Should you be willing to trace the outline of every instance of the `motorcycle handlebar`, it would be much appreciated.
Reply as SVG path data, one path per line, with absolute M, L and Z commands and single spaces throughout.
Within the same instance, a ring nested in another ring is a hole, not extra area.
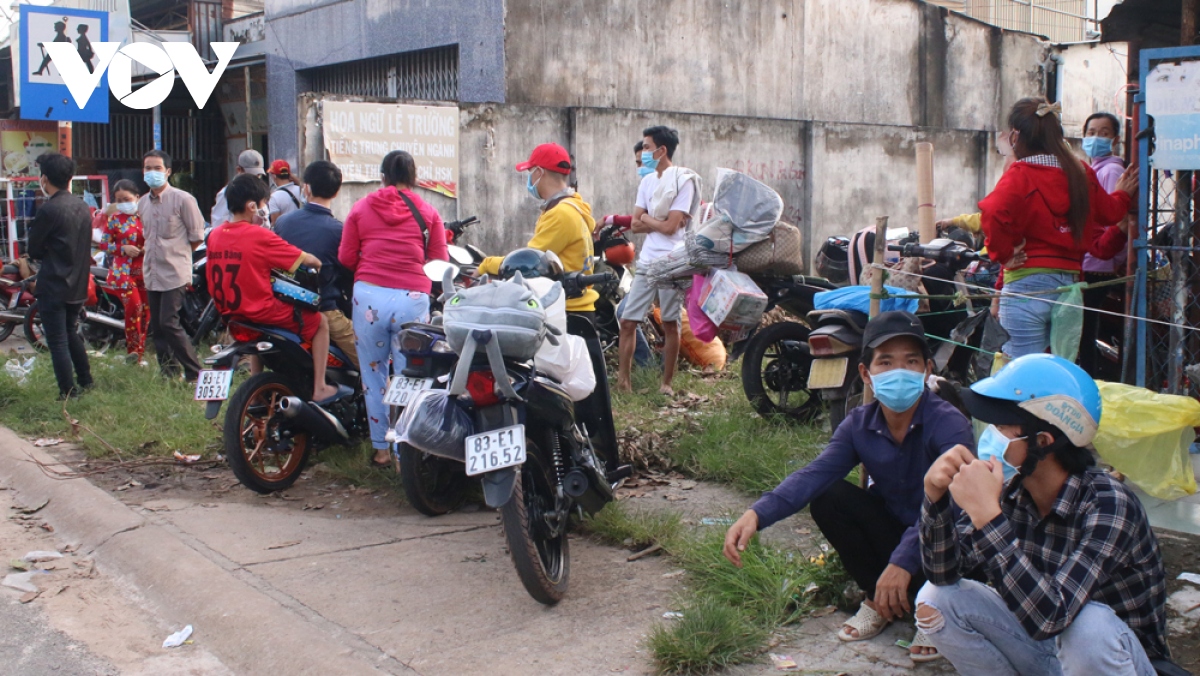
M 616 281 L 616 275 L 610 271 L 602 273 L 589 275 L 579 275 L 576 279 L 577 283 L 582 287 L 611 283 Z
M 450 222 L 445 224 L 445 228 L 453 232 L 456 236 L 461 235 L 465 228 L 478 222 L 478 217 L 474 216 L 470 216 L 470 217 L 463 219 Z
M 918 243 L 909 243 L 901 245 L 887 244 L 887 250 L 900 252 L 902 257 L 917 257 L 940 261 L 948 259 L 956 261 L 973 261 L 982 260 L 981 254 L 960 244 L 949 245 L 932 250 L 925 246 Z

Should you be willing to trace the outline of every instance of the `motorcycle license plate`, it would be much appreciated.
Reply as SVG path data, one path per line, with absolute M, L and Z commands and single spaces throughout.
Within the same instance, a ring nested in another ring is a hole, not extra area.
M 195 401 L 222 401 L 227 400 L 233 376 L 233 370 L 203 370 L 199 374 L 196 384 Z
M 808 389 L 824 389 L 841 387 L 845 381 L 849 362 L 849 357 L 842 357 L 831 359 L 817 359 L 812 361 L 807 385 Z
M 526 459 L 526 449 L 524 425 L 516 425 L 466 437 L 466 475 L 471 476 L 524 463 Z
M 392 379 L 384 398 L 384 403 L 391 406 L 402 407 L 407 406 L 419 392 L 429 389 L 433 386 L 434 382 L 433 378 L 421 379 L 401 376 L 397 376 Z

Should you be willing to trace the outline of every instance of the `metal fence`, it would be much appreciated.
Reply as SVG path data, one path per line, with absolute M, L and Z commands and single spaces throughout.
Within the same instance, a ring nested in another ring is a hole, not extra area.
M 435 101 L 457 101 L 459 96 L 458 81 L 458 47 L 448 46 L 326 66 L 300 71 L 301 75 L 306 78 L 309 91 L 340 95 L 398 99 L 413 99 Z
M 37 177 L 18 177 L 0 180 L 0 255 L 1 259 L 10 260 L 19 256 L 27 247 L 29 227 L 40 206 L 46 199 L 37 183 Z M 108 178 L 100 175 L 74 176 L 71 183 L 71 192 L 81 196 L 91 205 L 101 208 L 107 204 Z
M 981 21 L 1011 30 L 1018 30 L 1044 36 L 1056 43 L 1078 42 L 1089 40 L 1088 31 L 1095 28 L 1095 21 L 1088 17 L 1088 0 L 965 0 L 963 13 Z

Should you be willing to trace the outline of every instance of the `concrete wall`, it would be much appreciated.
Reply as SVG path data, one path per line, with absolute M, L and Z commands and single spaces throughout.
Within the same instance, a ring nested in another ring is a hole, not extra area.
M 791 0 L 717 4 L 698 0 L 662 0 L 654 3 L 626 0 L 598 3 L 587 0 L 508 0 L 505 41 L 507 97 L 509 103 L 658 110 L 723 115 L 906 126 L 995 129 L 1005 105 L 1040 86 L 1046 44 L 1031 36 L 1008 32 L 915 0 L 841 0 L 834 2 Z
M 1111 112 L 1121 118 L 1126 114 L 1127 97 L 1124 89 L 1127 82 L 1128 45 L 1124 43 L 1105 43 L 1101 44 L 1078 44 L 1063 47 L 1060 52 L 1063 60 L 1058 72 L 1061 85 L 1064 130 L 1069 137 L 1081 137 L 1083 124 L 1087 117 L 1095 112 Z

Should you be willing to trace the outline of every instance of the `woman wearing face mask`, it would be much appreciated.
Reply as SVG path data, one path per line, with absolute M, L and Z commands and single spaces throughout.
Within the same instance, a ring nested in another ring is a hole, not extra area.
M 1126 245 L 1125 233 L 1117 228 L 1106 228 L 1124 219 L 1138 185 L 1137 167 L 1128 168 L 1117 182 L 1116 191 L 1110 194 L 1101 187 L 1094 170 L 1077 160 L 1063 137 L 1058 105 L 1034 97 L 1017 101 L 1009 115 L 1009 138 L 1016 160 L 991 193 L 980 204 L 988 254 L 994 261 L 1007 262 L 998 320 L 1011 337 L 1003 351 L 1012 358 L 1045 351 L 1050 343 L 1051 313 L 1055 305 L 1040 298 L 1046 293 L 1079 281 L 1084 254 L 1091 253 L 1099 258 L 1110 258 Z M 1027 259 L 1019 267 L 1010 263 L 1018 251 L 1023 251 Z
M 961 391 L 971 416 L 990 425 L 979 439 L 977 455 L 964 446 L 955 446 L 936 460 L 925 476 L 920 523 L 921 559 L 929 581 L 917 594 L 917 626 L 963 676 L 1035 674 L 1088 674 L 1152 676 L 1157 672 L 1151 660 L 1170 660 L 1166 636 L 1166 581 L 1161 554 L 1142 505 L 1130 489 L 1094 465 L 1089 446 L 1096 435 L 1102 414 L 1101 393 L 1092 378 L 1072 363 L 1055 356 L 1038 354 L 1018 358 L 995 375 Z
M 391 374 L 399 374 L 406 364 L 397 344 L 401 326 L 408 322 L 429 320 L 431 281 L 424 275 L 423 266 L 429 260 L 449 260 L 442 218 L 438 213 L 415 192 L 416 168 L 412 155 L 403 151 L 394 151 L 384 158 L 381 169 L 383 187 L 355 204 L 346 218 L 338 254 L 339 262 L 354 274 L 352 319 L 369 420 L 374 466 L 385 467 L 391 464 L 386 437 L 389 415 L 383 400 Z
M 1105 191 L 1112 192 L 1125 169 L 1125 164 L 1119 155 L 1120 121 L 1114 114 L 1098 111 L 1085 120 L 1082 145 L 1100 184 Z M 1119 378 L 1118 369 L 1099 361 L 1095 340 L 1108 338 L 1100 335 L 1101 316 L 1094 311 L 1110 296 L 1123 306 L 1124 285 L 1117 285 L 1084 290 L 1084 304 L 1089 310 L 1085 311 L 1079 365 L 1088 373 L 1102 379 Z M 1084 282 L 1093 283 L 1107 281 L 1125 275 L 1127 250 L 1123 248 L 1110 259 L 1104 260 L 1089 254 L 1085 255 L 1083 263 Z M 1128 216 L 1114 227 L 1126 232 L 1130 221 Z
M 126 344 L 130 360 L 145 366 L 144 355 L 146 338 L 149 330 L 149 303 L 142 272 L 145 241 L 142 224 L 137 212 L 140 195 L 136 184 L 129 180 L 120 180 L 114 186 L 113 199 L 103 211 L 97 211 L 93 218 L 93 229 L 102 231 L 100 249 L 113 257 L 108 279 L 109 284 L 119 291 L 124 305 Z

